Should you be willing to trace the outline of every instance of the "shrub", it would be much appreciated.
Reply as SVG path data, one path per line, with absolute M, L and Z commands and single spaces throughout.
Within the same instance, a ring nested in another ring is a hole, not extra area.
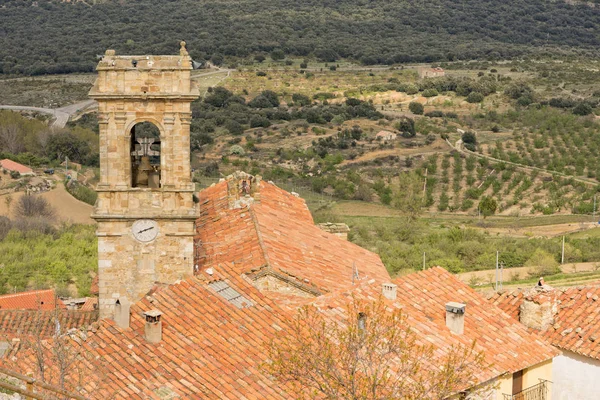
M 414 114 L 418 115 L 422 115 L 424 112 L 424 107 L 421 103 L 417 102 L 411 102 L 409 105 L 409 110 Z
M 401 132 L 402 136 L 407 138 L 414 137 L 416 134 L 414 120 L 406 117 L 400 120 L 394 124 L 395 129 L 396 129 Z
M 256 76 L 263 77 L 267 76 L 267 73 L 263 71 L 258 71 L 257 73 L 256 71 Z
M 243 148 L 239 145 L 232 145 L 229 150 L 230 154 L 234 155 L 243 156 L 245 153 Z
M 478 92 L 471 92 L 467 97 L 467 102 L 472 103 L 479 103 L 483 101 L 484 99 L 484 95 Z
M 15 209 L 15 215 L 19 218 L 42 218 L 50 221 L 55 218 L 55 210 L 51 206 L 46 199 L 40 196 L 32 195 L 24 195 L 26 196 L 21 196 L 17 202 Z
M 435 89 L 427 89 L 423 91 L 422 95 L 427 98 L 436 96 L 439 94 L 437 90 Z
M 75 181 L 71 181 L 65 182 L 65 188 L 72 196 L 81 201 L 91 205 L 94 205 L 98 197 L 97 193 L 93 190 Z
M 463 132 L 462 139 L 463 143 L 465 148 L 466 148 L 471 151 L 476 151 L 476 146 L 477 142 L 475 133 L 471 132 L 472 131 L 468 131 L 464 133 Z
M 432 111 L 425 113 L 425 116 L 435 118 L 433 117 L 437 117 L 439 118 L 444 117 L 444 113 L 443 112 L 438 110 L 433 110 L 435 111 Z
M 241 124 L 238 122 L 234 120 L 229 120 L 225 123 L 224 127 L 228 130 L 230 134 L 234 135 L 238 135 L 243 134 L 244 130 Z
M 539 248 L 537 248 L 530 257 L 524 265 L 528 267 L 533 267 L 533 271 L 529 272 L 530 276 L 537 277 L 545 275 L 552 275 L 560 272 L 559 262 L 549 253 Z
M 588 103 L 582 102 L 578 104 L 572 109 L 573 114 L 583 116 L 588 115 L 592 113 L 592 107 Z

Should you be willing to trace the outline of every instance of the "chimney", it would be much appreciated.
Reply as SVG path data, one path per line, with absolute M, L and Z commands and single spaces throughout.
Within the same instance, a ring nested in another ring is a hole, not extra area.
M 530 328 L 544 331 L 555 323 L 555 316 L 558 312 L 558 302 L 556 293 L 547 293 L 540 291 L 538 294 L 535 290 L 531 293 L 525 295 L 520 306 L 519 319 L 521 323 Z
M 237 209 L 247 207 L 255 202 L 260 202 L 260 184 L 262 177 L 258 175 L 254 176 L 241 171 L 236 171 L 234 174 L 230 175 L 226 178 L 228 190 L 228 203 L 230 209 Z
M 466 305 L 462 303 L 454 302 L 450 302 L 445 305 L 446 311 L 446 326 L 454 333 L 459 335 L 463 334 L 464 330 L 464 317 Z
M 130 303 L 127 298 L 122 298 L 117 300 L 115 305 L 114 320 L 118 326 L 124 329 L 129 328 L 130 324 Z
M 385 298 L 392 300 L 396 300 L 397 294 L 397 285 L 392 283 L 384 283 L 382 286 L 382 293 Z
M 156 310 L 152 310 L 143 313 L 146 321 L 145 328 L 145 338 L 148 342 L 153 343 L 159 343 L 162 339 L 162 322 L 161 320 L 162 312 Z

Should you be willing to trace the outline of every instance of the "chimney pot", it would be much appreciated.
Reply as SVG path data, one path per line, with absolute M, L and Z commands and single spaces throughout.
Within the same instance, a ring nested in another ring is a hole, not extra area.
M 126 298 L 122 298 L 117 300 L 115 305 L 114 320 L 118 326 L 124 329 L 129 328 L 130 324 L 130 302 Z
M 387 298 L 391 300 L 396 300 L 397 294 L 397 285 L 392 283 L 384 283 L 382 286 L 382 294 Z
M 155 310 L 151 310 L 143 313 L 143 314 L 146 321 L 145 326 L 145 338 L 148 342 L 153 343 L 159 343 L 162 339 L 162 322 L 161 320 L 162 312 Z
M 466 306 L 465 304 L 456 302 L 450 302 L 445 305 L 446 313 L 446 326 L 454 333 L 460 335 L 464 333 L 464 317 Z

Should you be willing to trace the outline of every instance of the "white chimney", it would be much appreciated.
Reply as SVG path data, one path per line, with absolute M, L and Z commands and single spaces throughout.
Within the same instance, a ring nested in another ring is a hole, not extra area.
M 162 312 L 156 310 L 152 310 L 143 313 L 146 321 L 145 328 L 145 338 L 148 342 L 153 343 L 159 343 L 162 339 L 162 322 L 161 320 Z
M 130 303 L 127 298 L 122 298 L 117 300 L 115 305 L 114 320 L 118 326 L 124 329 L 129 328 L 130 324 Z
M 461 335 L 464 331 L 464 317 L 466 305 L 462 303 L 454 302 L 450 302 L 445 305 L 446 311 L 446 325 L 453 333 Z
M 397 294 L 397 285 L 392 283 L 385 283 L 383 284 L 382 285 L 382 292 L 383 296 L 391 300 L 396 300 Z

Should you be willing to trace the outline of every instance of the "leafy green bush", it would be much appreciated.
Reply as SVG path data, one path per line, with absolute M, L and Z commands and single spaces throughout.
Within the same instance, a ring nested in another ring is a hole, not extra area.
M 424 112 L 424 107 L 421 103 L 417 102 L 410 102 L 409 105 L 409 109 L 413 114 L 422 115 Z
M 79 183 L 80 182 L 70 180 L 65 182 L 65 188 L 72 196 L 81 201 L 94 206 L 98 196 L 97 192 Z
M 479 103 L 483 101 L 484 99 L 484 95 L 478 92 L 471 92 L 467 97 L 467 102 L 472 103 Z

